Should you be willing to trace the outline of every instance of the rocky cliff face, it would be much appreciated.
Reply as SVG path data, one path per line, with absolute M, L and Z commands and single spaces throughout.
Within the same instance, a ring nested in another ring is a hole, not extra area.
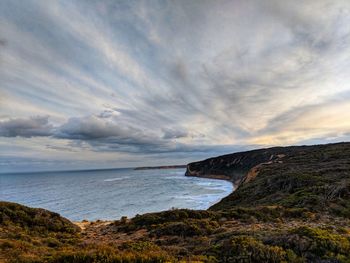
M 232 181 L 237 187 L 251 169 L 257 166 L 280 161 L 286 154 L 286 152 L 291 152 L 298 147 L 274 147 L 274 148 L 254 150 L 250 151 L 230 154 L 212 158 L 197 162 L 194 162 L 187 165 L 186 175 L 189 176 L 203 177 L 225 179 Z

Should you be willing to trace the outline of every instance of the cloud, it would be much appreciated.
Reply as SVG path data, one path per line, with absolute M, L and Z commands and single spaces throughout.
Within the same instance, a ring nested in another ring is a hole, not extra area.
M 184 130 L 172 129 L 163 129 L 163 139 L 174 139 L 183 138 L 189 136 L 188 132 Z
M 341 138 L 350 130 L 347 121 L 350 66 L 350 2 L 346 0 L 332 0 L 292 2 L 248 0 L 188 1 L 132 1 L 122 2 L 105 0 L 97 1 L 60 1 L 56 2 L 5 0 L 0 3 L 0 101 L 2 122 L 1 135 L 23 144 L 40 136 L 48 152 L 64 152 L 67 144 L 76 151 L 90 152 L 96 159 L 121 153 L 133 160 L 154 162 L 161 158 L 200 158 L 239 146 L 285 144 L 327 140 L 330 135 Z M 18 129 L 6 127 L 17 119 L 39 128 Z M 51 116 L 44 124 L 35 123 L 30 116 Z M 156 157 L 147 159 L 148 154 Z M 21 137 L 29 139 L 24 142 Z
M 128 130 L 113 123 L 108 121 L 107 122 L 105 118 L 101 118 L 96 116 L 87 116 L 89 117 L 77 118 L 70 118 L 66 123 L 59 127 L 58 131 L 56 132 L 55 136 L 59 138 L 74 139 L 90 140 L 107 138 L 112 137 L 123 137 L 128 134 Z
M 46 144 L 46 149 L 70 152 L 77 152 L 82 150 L 86 150 L 96 152 L 118 152 L 138 154 L 185 154 L 198 153 L 221 152 L 225 148 L 232 148 L 232 146 L 206 145 L 192 145 L 181 142 L 181 138 L 187 138 L 189 135 L 186 131 L 177 129 L 164 129 L 157 133 L 151 130 L 141 130 L 137 128 L 123 124 L 122 120 L 118 123 L 118 117 L 112 116 L 108 117 L 104 114 L 81 117 L 69 118 L 64 124 L 57 126 L 50 125 L 48 117 L 32 117 L 25 119 L 12 119 L 1 122 L 0 131 L 0 136 L 7 137 L 22 137 L 27 138 L 40 136 L 50 138 L 68 141 L 69 143 L 65 145 L 60 144 L 56 145 Z M 202 135 L 197 136 L 202 137 Z
M 136 127 L 131 126 L 130 123 L 124 121 L 115 116 L 107 116 L 104 114 L 88 116 L 79 118 L 71 118 L 64 124 L 56 128 L 55 133 L 51 135 L 55 138 L 82 141 L 90 145 L 92 151 L 101 152 L 111 152 L 148 153 L 171 152 L 175 151 L 180 148 L 167 139 L 184 137 L 183 133 L 179 133 L 172 130 L 167 130 L 162 138 L 160 133 L 146 129 L 142 130 Z M 75 146 L 80 147 L 79 143 Z
M 53 127 L 48 121 L 48 116 L 35 116 L 37 117 L 32 117 L 28 119 L 22 118 L 13 118 L 6 120 L 0 121 L 0 136 L 5 137 L 24 137 L 31 138 L 29 137 L 47 136 L 51 136 Z

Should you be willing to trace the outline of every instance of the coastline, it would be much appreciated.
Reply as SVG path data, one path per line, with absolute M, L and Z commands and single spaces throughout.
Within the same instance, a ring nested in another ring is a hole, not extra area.
M 230 194 L 238 187 L 242 180 L 242 179 L 233 180 L 230 176 L 223 174 L 201 174 L 192 172 L 189 168 L 189 165 L 187 165 L 186 169 L 185 176 L 190 177 L 194 177 L 212 179 L 229 181 L 233 185 L 234 189 Z M 242 177 L 243 179 L 246 175 L 246 174 Z M 250 172 L 248 170 L 248 172 L 247 174 Z
M 121 170 L 90 172 L 81 171 L 80 173 L 73 171 L 72 175 L 60 172 L 56 174 L 49 173 L 32 176 L 32 183 L 16 186 L 24 191 L 17 195 L 5 191 L 0 194 L 1 199 L 26 205 L 30 207 L 38 207 L 53 211 L 72 221 L 79 222 L 83 220 L 95 221 L 100 220 L 118 220 L 123 216 L 131 218 L 138 214 L 143 214 L 164 211 L 174 208 L 178 208 L 198 210 L 206 210 L 234 191 L 232 184 L 226 181 L 215 182 L 213 178 L 195 178 L 185 177 L 186 168 L 183 169 L 165 170 L 134 171 L 130 169 Z M 26 180 L 27 175 L 23 173 L 15 176 L 1 176 L 1 180 L 8 189 L 15 186 L 17 182 Z M 50 186 L 51 177 L 56 179 L 56 190 L 68 195 L 56 203 L 57 195 L 45 194 L 45 189 Z M 98 200 L 94 203 L 89 203 L 84 200 L 89 200 L 91 191 L 95 191 Z M 46 202 L 44 205 L 30 194 L 31 189 L 35 189 L 36 195 Z M 77 200 L 74 196 L 79 189 L 85 189 Z M 116 195 L 121 198 L 114 199 Z M 69 180 L 70 184 L 66 185 Z
M 205 210 L 209 210 L 210 208 L 211 207 L 219 203 L 225 198 L 232 194 L 238 187 L 240 184 L 242 180 L 239 179 L 234 182 L 235 181 L 232 181 L 230 177 L 226 175 L 215 175 L 211 174 L 203 175 L 192 175 L 187 173 L 187 171 L 186 170 L 185 176 L 190 177 L 194 177 L 207 179 L 222 180 L 230 182 L 233 186 L 233 190 L 227 195 L 221 198 L 221 199 L 214 203 L 210 205 L 210 207 Z
M 87 237 L 90 243 L 96 242 L 91 240 L 99 240 L 98 242 L 110 242 L 111 240 L 109 236 L 105 236 L 104 231 L 111 228 L 111 226 L 122 224 L 126 224 L 130 223 L 134 220 L 136 216 L 129 217 L 123 215 L 120 219 L 110 220 L 96 219 L 98 220 L 92 220 L 70 221 L 75 225 L 80 228 L 82 234 Z M 188 167 L 186 164 L 186 167 L 170 168 L 138 167 L 142 169 L 133 169 L 136 170 L 142 170 L 175 169 L 186 168 L 184 175 L 186 177 L 194 177 L 206 179 L 223 180 L 231 183 L 233 187 L 231 192 L 225 196 L 213 203 L 207 208 L 203 210 L 199 209 L 188 209 L 195 212 L 210 211 L 210 208 L 221 202 L 224 199 L 231 195 L 237 188 L 249 172 L 245 174 L 242 178 L 235 181 L 233 181 L 231 177 L 227 175 L 203 174 L 199 175 L 198 173 L 194 174 L 190 174 Z M 116 244 L 122 244 L 125 242 L 130 242 L 141 237 L 145 237 L 147 232 L 143 230 L 139 230 L 132 234 L 128 233 L 121 233 L 114 237 L 113 242 Z M 187 208 L 183 208 L 173 209 L 170 208 L 165 210 L 157 212 L 149 212 L 140 214 L 139 216 L 143 217 L 148 215 L 165 213 L 178 210 L 181 211 Z M 101 232 L 101 229 L 105 229 L 105 230 Z M 94 237 L 90 240 L 89 237 Z M 164 167 L 163 165 L 158 167 Z
M 236 189 L 239 183 L 240 182 L 233 182 L 228 176 L 224 175 L 189 175 L 185 172 L 184 176 L 189 177 L 194 177 L 208 179 L 218 180 L 222 180 L 230 182 L 233 186 L 233 190 L 225 196 L 216 202 L 211 204 L 208 208 L 203 210 L 209 210 L 210 208 L 211 207 L 220 202 L 225 198 L 233 193 Z M 83 231 L 88 227 L 98 227 L 102 226 L 107 225 L 114 222 L 115 221 L 121 220 L 122 219 L 108 220 L 99 219 L 93 220 L 88 220 L 84 219 L 80 221 L 72 221 L 74 224 L 81 228 L 82 232 Z M 126 218 L 126 220 L 128 220 L 135 217 L 130 217 L 130 219 L 128 217 L 124 216 L 121 218 Z M 168 211 L 172 209 L 170 208 L 163 211 L 159 211 L 161 212 Z M 190 209 L 195 211 L 199 211 L 202 209 Z M 148 212 L 151 213 L 159 213 L 157 212 Z M 140 215 L 148 214 L 149 213 L 144 213 Z M 172 169 L 176 169 L 178 168 L 174 168 Z M 178 208 L 181 209 L 183 208 Z
M 211 174 L 203 175 L 195 175 L 185 174 L 185 176 L 192 177 L 204 178 L 209 179 L 220 180 L 224 180 L 229 182 L 233 184 L 234 189 L 231 193 L 238 187 L 241 181 L 241 180 L 232 181 L 230 177 L 226 175 L 215 175 Z

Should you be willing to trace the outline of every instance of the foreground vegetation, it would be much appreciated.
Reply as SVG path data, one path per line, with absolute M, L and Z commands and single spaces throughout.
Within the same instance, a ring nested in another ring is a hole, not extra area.
M 232 156 L 218 157 L 211 162 L 217 174 L 220 167 L 215 165 L 223 165 L 227 176 L 233 175 L 234 179 L 239 186 L 236 191 L 206 211 L 179 209 L 149 214 L 139 215 L 131 219 L 124 218 L 111 222 L 98 221 L 80 223 L 79 227 L 55 213 L 40 209 L 35 209 L 12 203 L 0 202 L 0 262 L 184 262 L 350 262 L 350 194 L 350 144 L 344 143 L 320 146 L 277 148 L 256 151 Z M 208 171 L 195 163 L 191 168 L 197 176 Z M 195 167 L 200 167 L 201 171 L 195 171 Z M 241 158 L 238 162 L 232 161 Z M 247 171 L 240 176 L 243 170 Z

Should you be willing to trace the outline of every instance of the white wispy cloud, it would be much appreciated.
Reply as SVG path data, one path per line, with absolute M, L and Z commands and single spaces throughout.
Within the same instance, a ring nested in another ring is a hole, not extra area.
M 118 156 L 115 166 L 130 163 L 154 163 L 161 157 L 166 160 L 184 162 L 236 149 L 283 144 L 311 143 L 347 138 L 350 128 L 348 121 L 350 85 L 350 2 L 345 0 L 331 0 L 292 2 L 247 0 L 193 1 L 108 1 L 6 1 L 0 2 L 0 136 L 7 150 L 25 145 L 26 152 L 48 152 L 51 162 L 65 153 L 74 159 L 74 151 L 81 151 L 86 160 L 96 160 L 96 165 L 103 159 L 112 160 Z M 40 150 L 34 146 L 38 140 L 43 142 Z

